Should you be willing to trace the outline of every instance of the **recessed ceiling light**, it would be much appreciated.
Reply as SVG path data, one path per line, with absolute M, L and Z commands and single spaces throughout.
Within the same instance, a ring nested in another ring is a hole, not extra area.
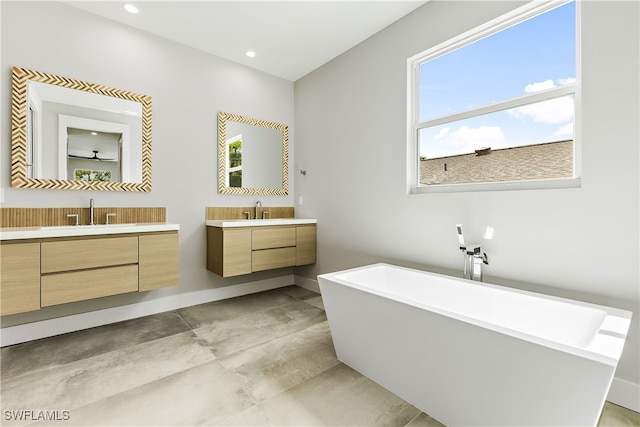
M 135 5 L 131 4 L 125 4 L 124 7 L 124 9 L 128 12 L 132 14 L 136 14 L 140 11 L 139 10 Z
M 253 51 L 248 51 L 246 52 L 246 56 L 247 56 L 251 58 L 255 57 L 256 55 L 257 54 Z
M 91 135 L 96 136 L 98 135 L 98 133 L 94 131 L 93 132 L 92 130 Z

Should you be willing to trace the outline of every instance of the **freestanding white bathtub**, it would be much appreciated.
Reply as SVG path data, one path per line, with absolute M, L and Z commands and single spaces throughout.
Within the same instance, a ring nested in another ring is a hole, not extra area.
M 318 276 L 321 291 L 337 355 L 340 360 L 448 426 L 596 426 L 602 409 L 625 341 L 631 317 L 631 312 L 385 264 L 367 266 Z

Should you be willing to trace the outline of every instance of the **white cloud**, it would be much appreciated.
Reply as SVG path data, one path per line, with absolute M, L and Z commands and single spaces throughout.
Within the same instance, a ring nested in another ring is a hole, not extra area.
M 555 81 L 561 86 L 568 84 L 574 83 L 576 82 L 576 78 L 574 77 L 568 77 L 570 78 L 558 79 Z
M 481 126 L 477 128 L 470 128 L 466 126 L 462 126 L 457 130 L 449 135 L 459 141 L 469 142 L 478 141 L 485 141 L 489 142 L 496 141 L 504 141 L 504 135 L 501 128 L 497 126 Z
M 574 120 L 574 102 L 572 97 L 566 96 L 567 97 L 555 98 L 550 100 L 527 105 L 507 111 L 512 117 L 524 119 L 528 118 L 537 123 L 554 124 L 559 124 L 566 123 Z
M 561 86 L 568 84 L 575 83 L 577 78 L 573 77 L 570 77 L 568 78 L 564 78 L 556 79 L 555 81 L 548 79 L 542 82 L 537 82 L 531 83 L 526 86 L 524 90 L 527 94 L 533 93 Z
M 437 151 L 446 152 L 446 155 L 471 153 L 478 148 L 487 147 L 497 148 L 505 146 L 504 142 L 505 138 L 504 134 L 501 128 L 497 126 L 482 126 L 475 128 L 463 126 L 453 132 L 447 131 L 446 136 L 439 138 Z M 440 131 L 439 135 L 444 132 Z
M 554 131 L 554 135 L 559 136 L 563 136 L 565 135 L 573 137 L 574 129 L 574 123 L 573 121 L 571 122 L 566 124 L 561 127 L 555 132 Z
M 555 83 L 550 79 L 549 79 L 542 82 L 536 82 L 529 84 L 525 87 L 525 93 L 531 93 L 538 92 L 543 90 L 550 89 L 556 87 Z
M 446 127 L 445 127 L 441 129 L 435 137 L 435 139 L 441 139 L 445 137 L 449 134 L 450 128 Z

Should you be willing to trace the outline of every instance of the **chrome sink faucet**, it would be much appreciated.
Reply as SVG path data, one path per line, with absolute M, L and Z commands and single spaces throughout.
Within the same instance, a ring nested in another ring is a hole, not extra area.
M 254 217 L 255 219 L 259 219 L 258 212 L 259 207 L 262 207 L 262 203 L 259 199 L 255 204 L 255 213 Z
M 94 222 L 94 199 L 92 198 L 90 198 L 90 221 L 89 225 L 95 225 Z
M 471 280 L 482 281 L 483 276 L 482 273 L 482 264 L 489 265 L 487 254 L 483 253 L 479 244 L 466 245 L 463 234 L 461 224 L 456 225 L 460 247 L 458 248 L 463 252 L 464 258 L 464 264 L 463 277 Z

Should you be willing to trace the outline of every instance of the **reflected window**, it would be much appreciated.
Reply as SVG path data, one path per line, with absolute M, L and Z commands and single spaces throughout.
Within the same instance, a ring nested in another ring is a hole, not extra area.
M 233 137 L 227 140 L 227 186 L 232 187 L 242 187 L 242 134 Z

